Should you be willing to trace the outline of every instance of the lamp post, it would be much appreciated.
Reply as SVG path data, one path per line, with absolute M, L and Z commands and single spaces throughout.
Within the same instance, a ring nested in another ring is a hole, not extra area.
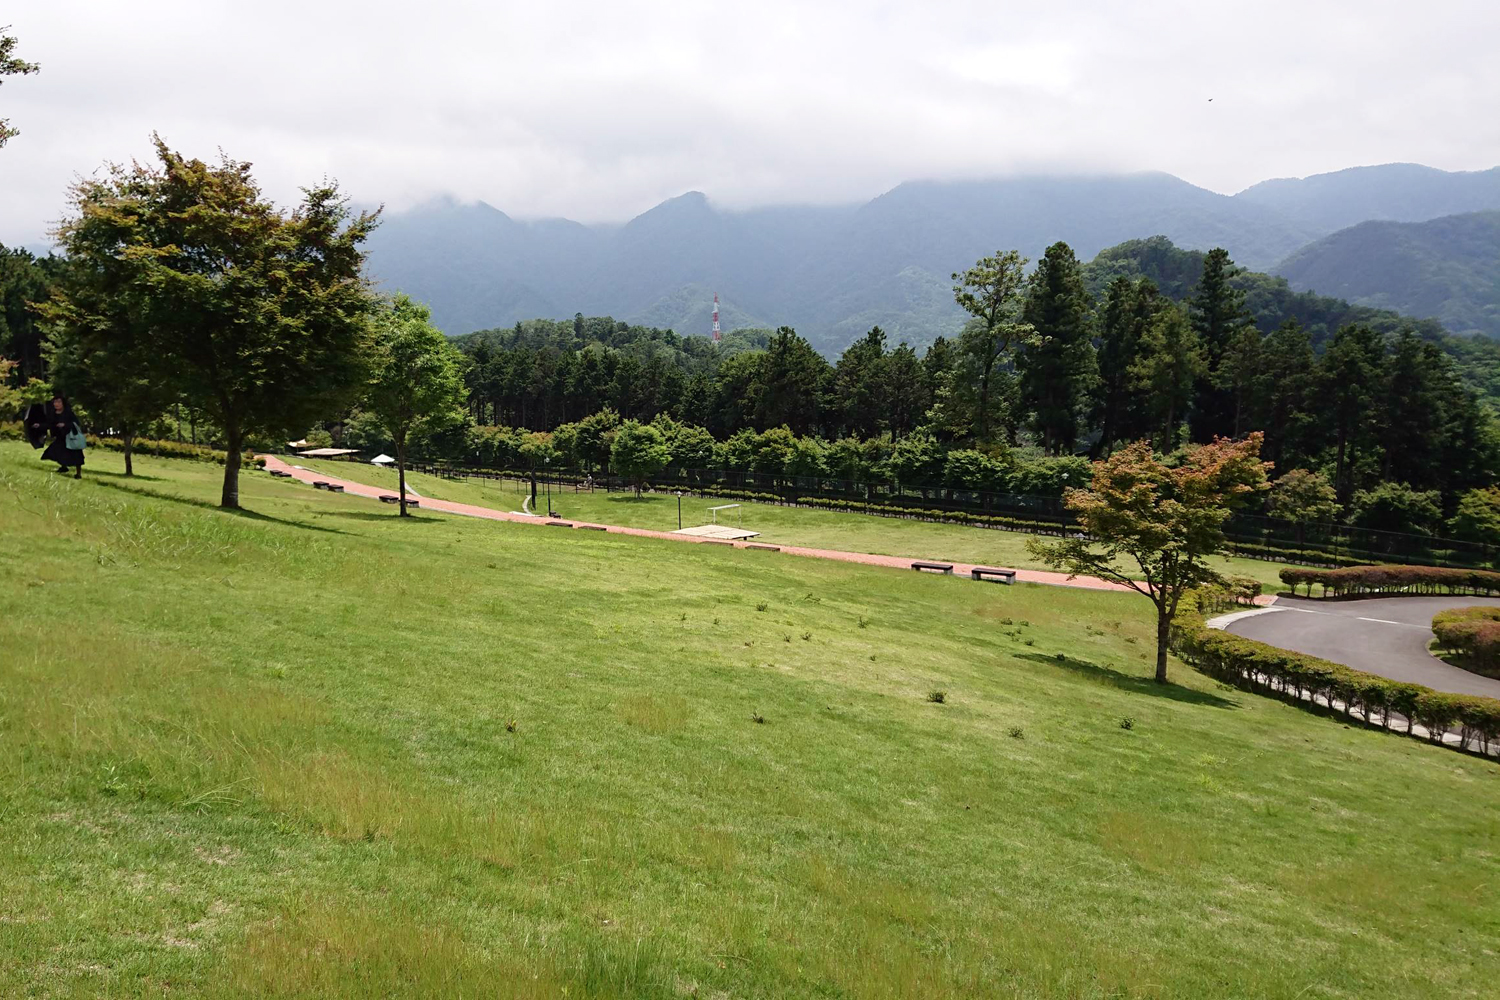
M 676 490 L 677 504 L 678 531 L 682 530 L 682 519 L 681 506 L 682 492 Z

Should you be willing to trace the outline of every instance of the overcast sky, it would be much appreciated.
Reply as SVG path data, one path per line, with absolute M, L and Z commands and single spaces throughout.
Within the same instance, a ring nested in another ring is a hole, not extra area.
M 42 73 L 0 85 L 0 114 L 23 132 L 0 151 L 0 243 L 37 245 L 62 210 L 68 181 L 106 161 L 145 156 L 153 129 L 185 153 L 252 160 L 266 189 L 280 200 L 328 174 L 359 200 L 399 209 L 441 194 L 486 201 L 518 217 L 565 216 L 583 221 L 623 220 L 685 190 L 701 190 L 723 206 L 864 200 L 906 179 L 989 176 L 1020 172 L 1163 170 L 1226 194 L 1268 177 L 1299 176 L 1361 164 L 1411 160 L 1451 170 L 1500 165 L 1500 4 L 1492 0 L 1260 0 L 1227 4 L 1187 0 L 1072 0 L 1068 2 L 738 3 L 526 2 L 259 0 L 18 0 L 3 7 L 22 57 L 42 63 Z

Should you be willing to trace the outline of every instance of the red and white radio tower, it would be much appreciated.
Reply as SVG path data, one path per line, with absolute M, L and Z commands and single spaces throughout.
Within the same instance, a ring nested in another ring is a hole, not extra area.
M 712 340 L 717 343 L 721 341 L 721 333 L 719 313 L 719 303 L 717 294 L 715 292 L 714 297 L 714 304 L 712 318 Z

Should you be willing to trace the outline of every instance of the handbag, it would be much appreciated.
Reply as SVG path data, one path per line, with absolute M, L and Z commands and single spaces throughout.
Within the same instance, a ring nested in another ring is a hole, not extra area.
M 70 450 L 83 450 L 86 446 L 86 438 L 76 422 L 72 425 L 72 429 L 66 434 L 64 441 L 65 447 Z

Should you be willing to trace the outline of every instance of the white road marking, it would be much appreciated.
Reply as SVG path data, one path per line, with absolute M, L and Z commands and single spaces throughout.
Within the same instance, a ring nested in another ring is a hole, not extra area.
M 1396 625 L 1406 627 L 1418 628 L 1426 630 L 1428 626 L 1402 622 L 1364 617 L 1359 617 L 1355 620 L 1377 623 Z

